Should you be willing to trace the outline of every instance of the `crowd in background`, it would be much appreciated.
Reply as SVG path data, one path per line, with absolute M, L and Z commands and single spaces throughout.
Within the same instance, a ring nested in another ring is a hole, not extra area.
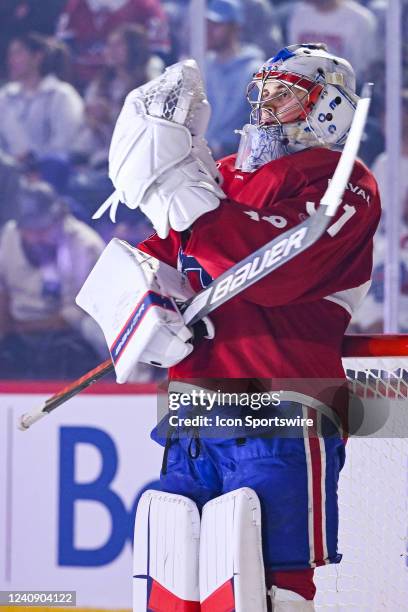
M 114 235 L 135 244 L 152 232 L 150 226 L 138 212 L 119 208 L 116 226 L 106 220 L 90 221 L 94 211 L 113 191 L 107 175 L 109 142 L 117 116 L 128 92 L 162 73 L 166 66 L 189 55 L 189 1 L 183 0 L 0 0 L 0 378 L 75 378 L 108 356 L 100 330 L 75 304 L 74 297 L 106 244 Z M 385 182 L 387 159 L 384 150 L 385 54 L 385 22 L 388 0 L 208 0 L 205 75 L 212 115 L 206 137 L 216 159 L 236 151 L 239 137 L 236 131 L 249 121 L 249 107 L 244 93 L 252 74 L 282 46 L 299 42 L 325 42 L 330 52 L 347 58 L 355 68 L 358 84 L 370 79 L 376 84 L 372 109 L 360 155 L 374 171 L 381 187 Z M 401 300 L 408 300 L 408 69 L 408 56 L 405 52 L 402 100 L 404 110 L 401 167 Z M 382 227 L 376 240 L 373 282 L 370 294 L 354 321 L 355 331 L 382 331 L 384 240 Z M 401 305 L 400 331 L 408 332 L 408 310 Z M 157 374 L 147 367 L 137 372 L 137 380 L 149 380 Z M 408 31 L 408 3 L 403 6 L 403 29 Z M 383 208 L 387 211 L 387 194 L 382 188 Z

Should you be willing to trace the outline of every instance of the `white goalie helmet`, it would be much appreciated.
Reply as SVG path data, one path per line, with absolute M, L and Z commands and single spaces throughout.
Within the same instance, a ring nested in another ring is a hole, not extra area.
M 286 47 L 266 62 L 254 76 L 247 89 L 247 98 L 252 107 L 250 121 L 241 132 L 241 140 L 235 167 L 244 171 L 253 171 L 269 161 L 290 153 L 314 146 L 336 147 L 344 144 L 348 134 L 358 99 L 355 90 L 356 85 L 354 72 L 350 64 L 345 60 L 330 54 L 322 44 L 303 44 Z

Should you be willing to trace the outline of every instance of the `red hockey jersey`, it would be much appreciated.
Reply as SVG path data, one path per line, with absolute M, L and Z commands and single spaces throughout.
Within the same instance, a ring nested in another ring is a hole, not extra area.
M 380 201 L 377 185 L 371 173 L 361 162 L 357 162 L 337 214 L 326 233 L 310 248 L 213 312 L 211 317 L 216 329 L 215 340 L 203 340 L 188 358 L 170 371 L 171 378 L 344 378 L 341 362 L 342 339 L 354 308 L 368 288 L 372 265 L 372 239 L 380 217 Z M 253 173 L 240 172 L 234 168 L 235 155 L 220 161 L 220 170 L 224 178 L 223 188 L 228 197 L 217 210 L 204 215 L 194 223 L 188 242 L 182 246 L 180 235 L 173 230 L 165 241 L 154 235 L 140 245 L 141 249 L 186 272 L 195 290 L 199 290 L 230 267 L 264 244 L 314 213 L 333 175 L 340 153 L 322 148 L 313 148 L 272 161 Z

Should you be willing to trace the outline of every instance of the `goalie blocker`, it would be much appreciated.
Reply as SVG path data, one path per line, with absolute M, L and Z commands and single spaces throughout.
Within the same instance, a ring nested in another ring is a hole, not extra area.
M 131 377 L 133 369 L 139 361 L 161 367 L 167 368 L 181 361 L 193 350 L 193 333 L 185 324 L 178 305 L 195 295 L 186 277 L 172 267 L 118 239 L 113 239 L 105 249 L 89 275 L 76 299 L 77 304 L 96 320 L 103 332 L 112 357 L 118 383 L 124 383 Z M 210 339 L 214 337 L 214 330 L 209 318 L 204 318 L 203 336 Z M 105 287 L 107 278 L 110 282 L 109 290 Z

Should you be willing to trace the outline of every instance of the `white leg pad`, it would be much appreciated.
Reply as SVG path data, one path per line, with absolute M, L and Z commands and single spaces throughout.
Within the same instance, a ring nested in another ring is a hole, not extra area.
M 135 522 L 133 564 L 133 612 L 153 611 L 158 612 L 200 612 L 198 572 L 200 528 L 200 518 L 196 504 L 190 499 L 180 495 L 148 490 L 142 496 L 138 505 Z
M 285 589 L 278 588 L 274 585 L 269 593 L 272 601 L 272 612 L 313 612 L 315 609 L 313 601 L 305 600 L 302 596 L 295 592 Z
M 259 499 L 251 488 L 241 488 L 214 499 L 204 506 L 202 516 L 200 548 L 200 596 L 202 612 L 218 612 L 225 610 L 239 612 L 266 612 L 267 606 L 261 535 L 261 512 Z

